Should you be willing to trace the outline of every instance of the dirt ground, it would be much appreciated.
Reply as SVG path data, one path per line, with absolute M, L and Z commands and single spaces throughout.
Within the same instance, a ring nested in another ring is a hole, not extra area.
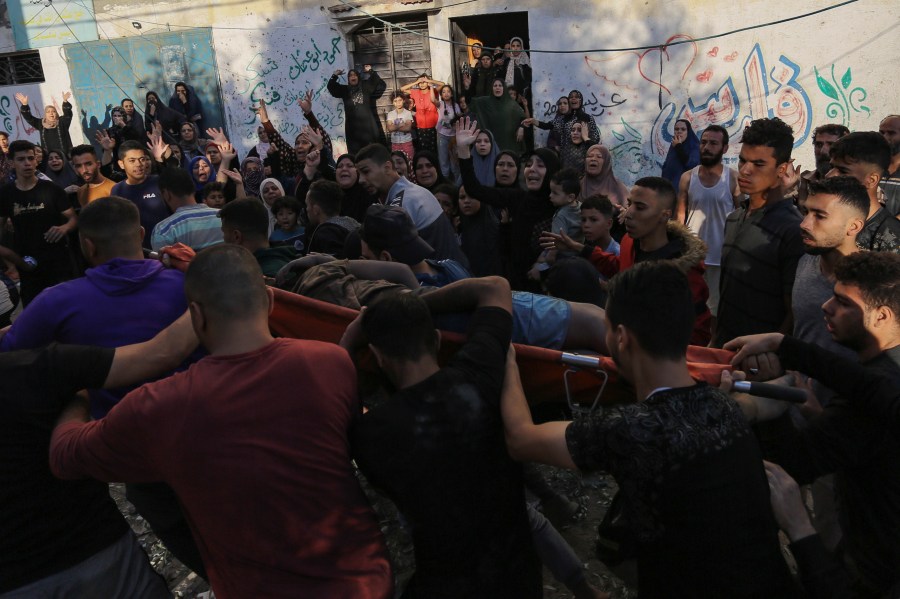
M 578 513 L 569 524 L 560 527 L 560 531 L 586 565 L 588 580 L 597 588 L 611 593 L 612 599 L 632 599 L 637 593 L 630 589 L 593 556 L 596 530 L 615 492 L 615 484 L 610 477 L 599 475 L 584 476 L 580 474 L 543 466 L 542 471 L 554 490 L 567 496 L 580 505 Z M 148 554 L 153 566 L 167 581 L 170 589 L 176 597 L 188 599 L 206 599 L 210 596 L 208 585 L 175 559 L 155 536 L 146 522 L 124 498 L 124 485 L 112 484 L 109 491 L 135 532 L 141 545 Z M 393 503 L 371 490 L 366 489 L 379 517 L 396 575 L 398 592 L 414 571 L 413 547 L 409 536 L 399 524 Z M 544 568 L 544 599 L 568 599 L 574 596 L 560 583 Z

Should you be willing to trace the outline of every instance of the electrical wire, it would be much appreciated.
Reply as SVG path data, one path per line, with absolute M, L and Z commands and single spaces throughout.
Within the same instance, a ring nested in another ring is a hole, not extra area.
M 716 39 L 738 33 L 767 27 L 805 18 L 851 4 L 860 0 L 846 0 L 846 1 L 813 11 L 799 15 L 765 23 L 740 28 L 721 33 L 701 37 L 644 46 L 617 48 L 603 48 L 568 50 L 544 50 L 528 48 L 522 50 L 530 53 L 551 54 L 572 54 L 626 52 L 665 48 L 678 45 Z M 455 46 L 472 47 L 472 44 L 450 40 L 414 31 L 392 23 L 353 5 L 346 0 L 337 0 L 343 5 L 360 12 L 382 23 L 403 31 L 432 40 L 448 43 Z

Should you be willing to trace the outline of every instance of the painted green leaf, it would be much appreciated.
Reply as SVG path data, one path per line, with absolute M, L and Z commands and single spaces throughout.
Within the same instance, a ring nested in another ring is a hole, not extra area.
M 851 70 L 849 67 L 846 72 L 843 76 L 841 80 L 841 84 L 845 90 L 849 87 L 852 81 Z
M 817 68 L 814 67 L 814 71 L 816 76 L 817 83 L 820 90 L 826 95 L 830 97 L 835 100 L 839 100 L 840 99 L 837 91 L 832 84 L 825 79 L 819 75 Z
M 612 131 L 614 137 L 620 141 L 624 141 L 625 137 L 621 134 L 615 131 Z

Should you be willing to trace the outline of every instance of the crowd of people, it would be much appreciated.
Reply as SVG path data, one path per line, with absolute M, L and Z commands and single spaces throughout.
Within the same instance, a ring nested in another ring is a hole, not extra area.
M 793 130 L 778 118 L 754 119 L 735 142 L 718 124 L 696 132 L 688 119 L 674 122 L 672 147 L 660 171 L 629 186 L 615 177 L 612 156 L 578 89 L 559 99 L 552 122 L 531 117 L 531 67 L 520 37 L 495 52 L 475 43 L 460 93 L 425 74 L 392 94 L 385 132 L 373 104 L 387 88 L 372 66 L 333 74 L 326 89 L 345 103 L 347 152 L 335 158 L 330 137 L 316 118 L 311 91 L 298 99 L 306 121 L 294 140 L 284 140 L 260 100 L 258 143 L 242 158 L 221 129 L 204 128 L 204 109 L 193 87 L 178 82 L 168 104 L 150 91 L 143 113 L 126 97 L 93 144 L 72 144 L 70 94 L 35 118 L 26 96 L 17 94 L 23 116 L 40 134 L 40 145 L 0 133 L 0 256 L 3 260 L 1 368 L 0 596 L 169 597 L 107 491 L 107 482 L 125 482 L 128 498 L 174 555 L 211 585 L 216 597 L 391 597 L 398 592 L 385 542 L 358 476 L 395 503 L 415 545 L 415 573 L 402 590 L 403 597 L 542 597 L 542 564 L 579 599 L 609 596 L 588 581 L 582 561 L 555 528 L 573 515 L 573 502 L 551 490 L 534 463 L 612 474 L 620 490 L 599 528 L 604 560 L 636 562 L 640 597 L 896 597 L 900 589 L 900 226 L 900 115 L 885 116 L 877 133 L 824 123 L 813 130 L 814 170 L 793 166 Z M 534 423 L 511 343 L 608 355 L 637 399 L 568 420 Z M 338 343 L 273 337 L 269 324 L 276 289 L 359 311 Z M 718 387 L 693 380 L 685 359 L 689 344 L 735 351 Z M 745 378 L 801 388 L 808 399 L 800 405 L 734 391 L 733 383 Z M 438 329 L 466 334 L 455 354 L 443 355 Z M 533 127 L 550 130 L 547 147 L 534 147 Z M 724 153 L 739 143 L 738 168 L 723 165 Z M 783 559 L 779 529 L 787 538 L 796 572 Z

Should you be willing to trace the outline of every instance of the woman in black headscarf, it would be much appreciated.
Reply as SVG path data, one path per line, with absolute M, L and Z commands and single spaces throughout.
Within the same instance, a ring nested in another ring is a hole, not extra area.
M 360 184 L 354 158 L 351 154 L 344 154 L 337 158 L 335 173 L 335 180 L 343 192 L 340 215 L 351 217 L 361 224 L 364 220 L 368 206 L 379 202 L 377 196 L 367 192 L 365 188 Z
M 145 123 L 148 133 L 152 133 L 154 122 L 158 121 L 161 125 L 163 130 L 163 139 L 169 143 L 178 143 L 180 139 L 180 127 L 186 120 L 183 114 L 175 111 L 163 104 L 157 93 L 152 90 L 146 93 Z
M 186 120 L 196 125 L 199 131 L 203 131 L 203 109 L 202 104 L 194 89 L 183 82 L 178 82 L 168 104 L 170 108 L 184 116 Z
M 525 190 L 518 186 L 508 188 L 488 187 L 481 184 L 476 177 L 471 157 L 470 149 L 479 131 L 468 122 L 462 122 L 457 130 L 457 147 L 464 188 L 469 196 L 489 205 L 508 209 L 510 218 L 509 236 L 507 240 L 509 256 L 509 281 L 514 290 L 535 290 L 536 284 L 528 281 L 527 272 L 542 251 L 538 242 L 541 231 L 548 227 L 552 219 L 555 208 L 549 199 L 549 181 L 560 168 L 559 158 L 553 151 L 545 148 L 536 149 L 525 158 L 524 178 Z
M 443 175 L 439 166 L 439 160 L 437 156 L 434 152 L 426 150 L 421 150 L 415 154 L 412 162 L 413 172 L 415 176 L 415 180 L 417 184 L 433 192 L 436 186 L 450 182 Z
M 364 70 L 369 76 L 367 80 L 362 79 L 359 72 L 353 69 L 348 72 L 348 85 L 339 84 L 338 78 L 344 71 L 340 69 L 336 70 L 328 82 L 327 87 L 329 93 L 334 97 L 343 100 L 346 123 L 345 129 L 349 153 L 355 154 L 366 145 L 379 142 L 384 136 L 381 126 L 376 120 L 371 107 L 373 100 L 382 96 L 386 88 L 386 84 L 372 68 L 371 65 L 365 65 Z

